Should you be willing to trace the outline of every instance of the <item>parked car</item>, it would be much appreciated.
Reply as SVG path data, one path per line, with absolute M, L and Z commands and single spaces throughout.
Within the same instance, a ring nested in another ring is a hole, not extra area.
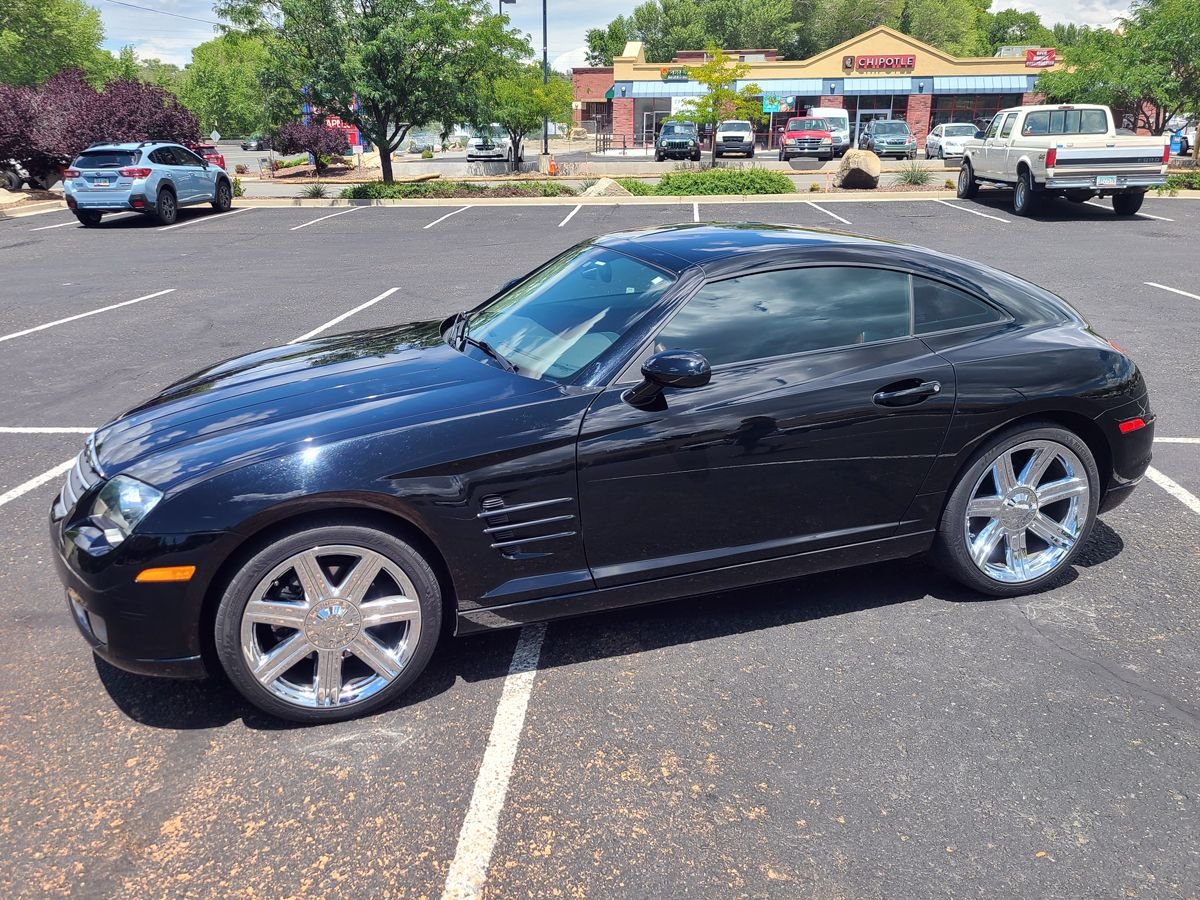
M 834 158 L 835 151 L 834 138 L 829 124 L 824 118 L 802 117 L 788 119 L 780 139 L 779 160 L 787 162 L 793 157 L 808 156 L 816 156 L 821 159 L 830 160 Z
M 831 107 L 811 107 L 806 114 L 810 117 L 824 119 L 829 127 L 835 152 L 838 157 L 843 156 L 851 147 L 851 141 L 848 111 L 843 108 Z
M 85 227 L 98 225 L 105 213 L 131 210 L 155 216 L 162 225 L 175 223 L 179 207 L 208 202 L 219 212 L 230 210 L 232 203 L 232 184 L 224 169 L 206 161 L 179 144 L 151 141 L 138 143 L 118 143 L 92 146 L 79 155 L 64 173 L 64 192 L 67 205 Z
M 507 138 L 495 137 L 488 135 L 477 135 L 468 139 L 466 149 L 466 157 L 468 161 L 509 160 L 511 155 L 511 148 Z
M 311 722 L 348 718 L 392 703 L 417 679 L 447 628 L 461 634 L 781 580 L 817 571 L 926 553 L 971 590 L 997 597 L 1039 592 L 1066 573 L 1101 514 L 1128 498 L 1150 463 L 1155 415 L 1135 362 L 1051 292 L 991 268 L 900 243 L 780 226 L 688 224 L 610 234 L 576 245 L 469 311 L 448 319 L 319 338 L 223 362 L 178 382 L 91 435 L 51 509 L 52 554 L 76 624 L 97 655 L 122 668 L 150 675 L 199 676 L 218 665 L 250 702 L 278 717 Z
M 925 149 L 925 159 L 955 157 L 963 156 L 964 142 L 975 137 L 978 129 L 970 123 L 944 123 L 936 126 L 926 138 Z
M 20 191 L 30 177 L 27 170 L 16 160 L 0 161 L 0 186 L 11 191 Z
M 1195 145 L 1197 128 L 1195 124 L 1171 129 L 1166 133 L 1174 152 L 1181 156 L 1191 155 L 1192 149 Z
M 700 137 L 696 123 L 688 121 L 672 121 L 664 123 L 655 143 L 655 159 L 660 162 L 666 159 L 686 159 L 699 162 L 701 156 Z
M 240 145 L 243 151 L 259 151 L 269 149 L 269 142 L 264 136 L 256 135 L 243 140 Z
M 1125 216 L 1134 214 L 1141 208 L 1146 190 L 1165 184 L 1171 149 L 1162 136 L 1120 135 L 1108 106 L 1078 104 L 1017 107 L 998 111 L 982 138 L 966 141 L 958 181 L 958 197 L 974 197 L 981 181 L 1013 187 L 1013 210 L 1018 215 L 1029 215 L 1036 211 L 1044 197 L 1063 196 L 1076 203 L 1098 196 L 1111 196 L 1115 213 Z
M 753 158 L 755 153 L 755 135 L 752 123 L 746 120 L 731 120 L 720 123 L 716 129 L 713 147 L 713 157 L 717 158 L 730 153 L 742 154 L 749 158 Z
M 899 158 L 916 159 L 917 141 L 907 123 L 901 120 L 889 120 L 879 119 L 868 122 L 859 137 L 859 149 L 870 150 L 880 157 L 895 156 Z
M 215 165 L 222 169 L 226 169 L 226 165 L 224 156 L 214 144 L 198 144 L 190 147 L 193 151 L 211 164 Z

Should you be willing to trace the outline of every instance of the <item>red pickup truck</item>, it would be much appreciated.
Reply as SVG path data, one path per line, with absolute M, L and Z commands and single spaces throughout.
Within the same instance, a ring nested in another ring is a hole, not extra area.
M 832 160 L 835 152 L 833 136 L 829 123 L 824 118 L 806 117 L 796 117 L 788 120 L 780 140 L 779 161 L 786 161 L 799 156 L 815 156 L 827 160 Z

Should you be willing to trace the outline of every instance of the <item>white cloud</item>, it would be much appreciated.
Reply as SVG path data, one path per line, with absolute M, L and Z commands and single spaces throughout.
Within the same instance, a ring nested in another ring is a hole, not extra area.
M 563 72 L 569 72 L 572 68 L 588 66 L 586 57 L 587 49 L 586 44 L 558 55 L 551 60 L 551 68 L 556 71 Z

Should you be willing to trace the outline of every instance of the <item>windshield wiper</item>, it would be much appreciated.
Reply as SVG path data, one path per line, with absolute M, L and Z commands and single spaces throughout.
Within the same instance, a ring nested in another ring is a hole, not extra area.
M 468 311 L 464 310 L 456 314 L 452 323 L 449 336 L 449 344 L 456 349 L 462 350 L 462 341 L 470 314 Z
M 486 341 L 478 339 L 464 333 L 461 338 L 460 347 L 468 344 L 475 347 L 488 356 L 495 360 L 508 372 L 513 373 L 517 373 L 517 367 L 513 364 Z

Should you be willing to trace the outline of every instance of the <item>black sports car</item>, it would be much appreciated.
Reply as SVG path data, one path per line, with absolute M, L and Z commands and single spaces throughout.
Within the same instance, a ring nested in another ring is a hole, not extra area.
M 74 619 L 98 655 L 132 672 L 187 677 L 221 667 L 251 702 L 281 717 L 314 722 L 357 715 L 391 701 L 419 676 L 443 631 L 469 632 L 726 589 L 930 551 L 948 573 L 978 591 L 1001 596 L 1039 590 L 1070 565 L 1100 513 L 1124 501 L 1149 466 L 1154 420 L 1138 366 L 1055 295 L 1002 272 L 916 247 L 788 227 L 687 225 L 618 233 L 590 240 L 556 257 L 477 307 L 449 319 L 325 338 L 232 359 L 177 383 L 94 434 L 53 506 L 50 529 Z

